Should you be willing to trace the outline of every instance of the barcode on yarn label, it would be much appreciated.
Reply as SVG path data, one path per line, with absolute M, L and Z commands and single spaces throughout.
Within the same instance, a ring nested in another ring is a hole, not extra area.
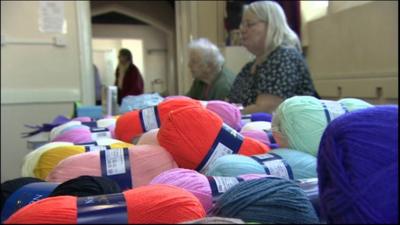
M 264 161 L 263 165 L 270 171 L 270 175 L 274 175 L 280 177 L 290 179 L 285 163 L 281 160 L 273 160 L 269 161 Z
M 111 148 L 110 146 L 85 146 L 86 153 L 87 152 L 92 152 L 99 151 L 103 151 L 107 150 Z
M 158 128 L 158 125 L 156 115 L 156 111 L 155 113 L 156 108 L 154 107 L 151 107 L 143 109 L 142 108 L 141 113 L 144 126 L 144 130 L 147 131 Z
M 216 176 L 212 177 L 214 178 L 219 195 L 220 194 L 224 193 L 232 187 L 239 183 L 238 179 L 234 177 L 221 177 Z
M 91 131 L 91 136 L 93 140 L 95 140 L 103 138 L 111 138 L 111 132 L 106 128 L 92 128 L 90 129 Z
M 125 173 L 125 164 L 124 153 L 124 149 L 120 148 L 121 149 L 114 149 L 110 151 L 105 151 L 106 167 L 107 176 L 113 176 L 111 175 L 121 174 Z
M 222 143 L 218 143 L 218 144 L 213 152 L 203 167 L 199 172 L 205 174 L 208 170 L 209 166 L 216 160 L 221 157 L 225 155 L 232 154 L 233 152 L 232 150 L 223 144 Z

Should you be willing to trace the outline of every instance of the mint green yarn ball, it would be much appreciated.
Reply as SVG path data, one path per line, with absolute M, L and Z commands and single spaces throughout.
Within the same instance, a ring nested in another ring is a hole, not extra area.
M 281 134 L 282 138 L 287 144 L 287 146 L 280 146 L 286 148 L 295 149 L 316 156 L 321 138 L 324 131 L 328 124 L 328 120 L 321 100 L 311 96 L 295 96 L 287 99 L 279 105 L 273 117 L 272 124 L 272 129 L 273 131 Z M 334 103 L 334 101 L 327 101 L 336 104 L 337 108 L 329 108 L 329 111 L 332 117 L 331 120 L 335 119 L 344 113 L 344 111 L 340 104 L 349 112 L 355 110 L 374 106 L 362 100 L 353 98 L 344 98 Z

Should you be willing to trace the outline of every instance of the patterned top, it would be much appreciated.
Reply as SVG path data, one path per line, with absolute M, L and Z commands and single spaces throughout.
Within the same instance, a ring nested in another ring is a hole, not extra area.
M 243 104 L 245 106 L 255 103 L 256 99 L 259 94 L 268 94 L 278 96 L 284 99 L 297 95 L 315 95 L 316 93 L 313 83 L 311 79 L 307 65 L 301 54 L 296 49 L 292 48 L 278 47 L 269 56 L 266 61 L 256 66 L 256 70 L 255 74 L 251 74 L 251 68 L 255 61 L 255 60 L 246 64 L 236 78 L 228 98 L 230 102 Z

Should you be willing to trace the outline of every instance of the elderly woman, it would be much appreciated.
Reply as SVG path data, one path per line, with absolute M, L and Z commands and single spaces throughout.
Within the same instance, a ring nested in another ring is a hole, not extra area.
M 132 55 L 129 49 L 122 48 L 124 49 L 120 49 L 118 57 L 119 63 L 115 73 L 116 78 L 115 80 L 115 84 L 118 88 L 118 104 L 121 104 L 123 98 L 129 95 L 138 95 L 143 94 L 144 90 L 144 83 L 143 78 L 139 70 L 133 63 Z
M 225 100 L 230 91 L 235 78 L 234 74 L 226 68 L 224 66 L 224 58 L 218 48 L 207 39 L 201 37 L 200 39 L 194 40 L 189 44 L 189 63 L 188 65 L 191 71 L 194 80 L 190 90 L 186 95 L 189 97 L 200 100 Z
M 244 106 L 242 113 L 247 114 L 257 112 L 265 112 L 270 113 L 274 111 L 281 102 L 287 98 L 297 95 L 317 95 L 305 61 L 302 56 L 300 42 L 297 36 L 288 26 L 284 12 L 278 4 L 272 1 L 258 1 L 245 6 L 240 27 L 242 39 L 242 43 L 251 53 L 255 55 L 255 60 L 246 64 L 236 78 L 228 98 L 230 102 L 241 104 Z

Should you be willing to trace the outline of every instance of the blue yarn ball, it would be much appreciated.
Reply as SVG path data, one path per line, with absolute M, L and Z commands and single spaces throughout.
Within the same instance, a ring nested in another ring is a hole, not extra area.
M 266 174 L 265 168 L 254 159 L 250 157 L 242 155 L 227 155 L 217 159 L 210 167 L 206 174 L 209 176 L 233 176 L 233 177 L 245 174 Z M 295 150 L 287 149 L 275 149 L 270 151 L 270 152 L 278 155 L 284 159 L 291 168 L 293 173 L 294 179 L 298 179 L 313 178 L 317 177 L 316 168 L 316 158 L 309 154 Z
M 326 218 L 328 223 L 398 223 L 398 122 L 398 106 L 377 106 L 372 108 L 357 110 L 338 118 L 330 123 L 323 134 L 319 148 L 317 163 L 320 196 L 321 212 Z
M 271 122 L 272 120 L 272 115 L 268 113 L 259 112 L 257 113 L 252 113 L 251 116 L 251 121 L 264 121 Z
M 238 218 L 246 222 L 270 223 L 282 223 L 289 224 L 293 223 L 312 224 L 319 223 L 319 220 L 311 203 L 305 193 L 294 182 L 280 178 L 267 177 L 255 180 L 246 181 L 238 184 L 223 194 L 210 213 L 215 216 Z

